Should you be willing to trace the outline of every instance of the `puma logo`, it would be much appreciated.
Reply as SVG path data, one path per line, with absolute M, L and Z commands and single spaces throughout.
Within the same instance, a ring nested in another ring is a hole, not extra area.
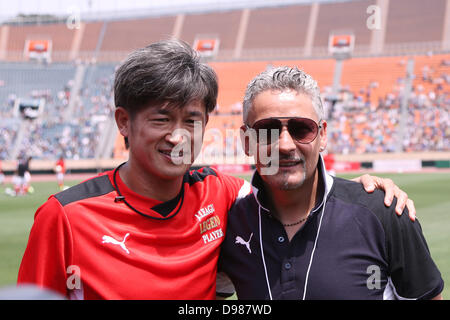
M 128 254 L 130 253 L 128 249 L 125 245 L 125 242 L 127 238 L 130 234 L 128 232 L 124 237 L 122 241 L 120 242 L 117 240 L 109 236 L 105 235 L 102 238 L 102 242 L 103 244 L 108 243 L 115 244 L 113 245 L 118 245 Z
M 242 237 L 238 236 L 236 236 L 235 241 L 236 245 L 237 244 L 245 245 L 251 255 L 251 253 L 250 242 L 253 235 L 253 233 L 252 232 L 248 241 L 244 241 L 244 239 Z

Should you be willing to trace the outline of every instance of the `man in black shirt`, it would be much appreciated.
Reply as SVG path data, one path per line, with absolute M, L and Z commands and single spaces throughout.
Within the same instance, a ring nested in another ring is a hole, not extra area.
M 317 84 L 309 75 L 295 68 L 281 67 L 262 72 L 249 84 L 244 101 L 244 144 L 246 153 L 255 157 L 257 170 L 252 179 L 253 193 L 236 202 L 229 214 L 226 238 L 222 247 L 219 269 L 227 274 L 233 282 L 239 299 L 440 299 L 444 284 L 438 269 L 432 260 L 418 220 L 411 222 L 406 214 L 399 216 L 395 215 L 393 206 L 387 208 L 383 203 L 383 193 L 378 191 L 368 195 L 358 183 L 334 177 L 327 174 L 321 153 L 327 145 L 327 126 Z M 264 161 L 262 155 L 268 155 L 269 161 Z

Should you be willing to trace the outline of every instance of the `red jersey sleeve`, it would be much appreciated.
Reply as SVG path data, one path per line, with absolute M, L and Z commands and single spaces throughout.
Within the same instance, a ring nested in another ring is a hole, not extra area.
M 251 187 L 250 183 L 243 179 L 228 175 L 223 174 L 215 170 L 218 175 L 224 183 L 225 187 L 230 195 L 230 199 L 228 206 L 228 211 L 236 200 L 242 198 L 251 193 Z
M 67 268 L 71 265 L 72 241 L 72 235 L 69 222 L 63 208 L 56 198 L 52 197 L 36 211 L 34 223 L 31 229 L 27 246 L 19 269 L 18 280 L 18 284 L 23 284 L 27 283 L 36 285 L 48 289 L 54 290 L 64 295 L 68 294 L 66 285 L 67 277 Z

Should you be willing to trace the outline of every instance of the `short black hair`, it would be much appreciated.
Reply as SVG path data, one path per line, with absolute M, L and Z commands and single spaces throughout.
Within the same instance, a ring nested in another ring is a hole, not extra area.
M 182 107 L 196 100 L 204 103 L 207 114 L 213 111 L 216 105 L 218 92 L 218 85 L 216 73 L 210 66 L 201 62 L 198 53 L 190 47 L 187 43 L 180 40 L 171 39 L 154 43 L 146 47 L 132 52 L 115 72 L 114 91 L 115 106 L 125 108 L 132 116 L 148 105 L 162 105 L 167 104 L 173 106 Z

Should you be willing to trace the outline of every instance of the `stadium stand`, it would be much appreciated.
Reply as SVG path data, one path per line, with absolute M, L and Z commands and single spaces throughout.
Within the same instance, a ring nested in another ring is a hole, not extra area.
M 333 3 L 315 3 L 283 6 L 189 12 L 177 12 L 156 16 L 82 21 L 79 29 L 68 29 L 65 23 L 4 24 L 0 30 L 0 159 L 14 159 L 24 150 L 33 153 L 33 157 L 39 159 L 55 159 L 63 152 L 67 159 L 95 159 L 102 157 L 127 158 L 121 135 L 107 137 L 106 128 L 110 127 L 114 107 L 112 92 L 113 75 L 116 65 L 132 50 L 160 39 L 176 36 L 192 44 L 197 37 L 208 36 L 218 37 L 220 44 L 218 54 L 207 61 L 218 73 L 219 89 L 217 110 L 211 116 L 203 150 L 208 153 L 239 154 L 237 142 L 225 133 L 231 129 L 237 131 L 242 121 L 242 100 L 247 82 L 267 67 L 282 65 L 296 66 L 313 75 L 320 85 L 328 114 L 330 133 L 329 151 L 341 155 L 355 155 L 371 153 L 394 152 L 398 150 L 398 134 L 407 60 L 414 59 L 413 87 L 408 105 L 405 138 L 402 143 L 404 152 L 450 151 L 450 53 L 444 50 L 445 24 L 448 1 L 397 0 L 393 1 L 356 0 Z M 330 33 L 343 30 L 355 35 L 355 49 L 353 58 L 343 61 L 337 101 L 332 88 L 336 62 L 328 53 L 327 49 Z M 52 43 L 52 61 L 48 65 L 25 61 L 23 54 L 26 40 L 39 37 L 50 39 Z M 380 49 L 375 56 L 372 48 L 376 33 L 367 27 L 367 7 L 386 3 L 387 19 Z M 13 113 L 16 98 L 45 98 L 45 111 L 37 120 L 25 120 Z
M 326 3 L 320 6 L 314 41 L 314 47 L 327 47 L 329 34 L 334 31 L 345 30 L 349 30 L 353 32 L 356 39 L 355 50 L 358 50 L 358 46 L 369 46 L 371 34 L 366 24 L 367 15 L 360 13 L 365 13 L 368 6 L 376 4 L 376 0 L 365 0 L 363 1 L 331 3 Z
M 359 153 L 392 152 L 397 151 L 397 132 L 400 115 L 400 103 L 402 98 L 405 78 L 405 66 L 407 57 L 383 57 L 385 58 L 356 59 L 348 60 L 354 64 L 352 72 L 358 69 L 370 74 L 371 78 L 364 79 L 364 81 L 352 83 L 346 88 L 354 88 L 355 95 L 350 94 L 350 98 L 337 104 L 333 118 L 334 131 L 329 146 L 334 153 Z M 404 152 L 431 151 L 448 151 L 450 142 L 449 117 L 449 109 L 450 70 L 448 64 L 449 55 L 438 55 L 434 56 L 415 56 L 416 69 L 413 79 L 413 90 L 409 99 L 406 130 L 406 138 L 403 142 Z M 382 65 L 385 72 L 366 70 L 362 68 L 372 62 L 379 70 Z M 349 81 L 354 78 L 347 74 Z M 383 88 L 378 84 L 383 83 Z
M 221 55 L 229 56 L 234 49 L 241 16 L 241 11 L 229 11 L 231 12 L 226 12 L 198 14 L 187 15 L 184 19 L 183 27 L 181 33 L 180 38 L 189 43 L 193 44 L 197 36 L 208 35 L 217 36 L 220 40 L 220 53 L 218 57 L 220 59 Z
M 0 101 L 2 101 L 4 121 L 10 120 L 6 127 L 9 138 L 7 154 L 14 157 L 24 152 L 31 153 L 35 159 L 51 159 L 64 152 L 67 158 L 92 158 L 95 153 L 96 141 L 100 129 L 98 125 L 102 122 L 95 118 L 95 115 L 105 114 L 105 108 L 91 104 L 86 108 L 89 112 L 80 112 L 84 109 L 82 105 L 76 111 L 78 117 L 72 118 L 70 122 L 66 122 L 62 116 L 69 103 L 71 85 L 72 87 L 76 67 L 71 64 L 61 64 L 41 65 L 26 63 L 8 63 L 0 65 L 0 69 L 3 85 L 0 89 Z M 25 98 L 44 99 L 45 103 L 43 112 L 37 119 L 33 120 L 22 119 L 13 113 L 13 109 L 16 100 Z M 99 89 L 87 82 L 91 87 L 92 92 L 101 96 Z M 90 102 L 99 100 L 96 95 L 92 95 L 86 101 Z M 20 131 L 20 140 L 14 139 Z M 106 90 L 110 96 L 111 87 L 109 86 Z M 25 125 L 18 125 L 18 123 L 25 123 Z M 23 128 L 21 133 L 19 128 Z
M 441 41 L 443 28 L 446 0 L 434 0 L 430 2 L 419 0 L 398 0 L 389 2 L 389 7 L 387 23 L 386 44 L 394 44 L 411 43 Z M 411 24 L 413 20 L 414 25 Z
M 57 63 L 46 66 L 20 62 L 17 63 L 0 63 L 0 76 L 3 84 L 0 88 L 0 101 L 5 101 L 8 97 L 8 95 L 13 93 L 19 97 L 36 97 L 43 91 L 50 90 L 52 94 L 55 94 L 74 77 L 75 68 L 72 64 L 62 63 Z
M 332 73 L 329 71 L 334 69 L 334 60 L 329 59 L 323 60 L 293 60 L 285 61 L 281 60 L 265 61 L 237 62 L 214 62 L 210 63 L 218 75 L 219 83 L 218 111 L 220 114 L 225 113 L 232 113 L 232 109 L 237 103 L 241 103 L 243 98 L 246 87 L 250 80 L 259 73 L 268 67 L 283 65 L 296 66 L 304 70 L 309 73 L 313 74 L 321 87 L 329 86 L 332 81 Z
M 246 36 L 245 49 L 286 48 L 290 48 L 303 47 L 306 39 L 306 32 L 311 5 L 296 6 L 292 6 L 277 8 L 266 8 L 256 9 L 251 11 L 250 19 Z M 267 23 L 270 21 L 276 21 L 279 23 Z
M 3 110 L 0 114 L 1 115 L 0 126 L 0 159 L 12 159 L 11 150 L 11 141 L 15 141 L 18 130 L 19 125 L 19 121 L 15 119 L 11 118 L 10 114 L 4 113 Z
M 80 46 L 79 58 L 85 61 L 91 59 L 96 51 L 99 40 L 100 35 L 104 22 L 87 22 L 82 24 L 86 25 L 85 26 L 83 35 Z
M 77 110 L 77 114 L 81 114 L 90 117 L 104 114 L 109 116 L 114 108 L 112 93 L 112 89 L 114 78 L 115 64 L 110 64 L 101 63 L 97 64 L 88 65 L 84 74 L 83 85 L 80 94 L 82 102 Z
M 212 62 L 210 64 L 217 73 L 219 82 L 219 88 L 218 106 L 217 111 L 220 113 L 231 113 L 233 105 L 242 101 L 246 86 L 250 79 L 260 72 L 260 70 L 264 70 L 267 65 L 267 62 Z
M 350 89 L 355 92 L 358 92 L 362 89 L 366 89 L 372 83 L 376 83 L 377 87 L 372 89 L 371 102 L 376 103 L 380 97 L 384 97 L 388 93 L 393 90 L 398 79 L 404 77 L 406 72 L 405 64 L 401 63 L 408 57 L 375 57 L 373 58 L 355 58 L 347 60 L 344 62 L 341 86 L 345 88 Z
M 69 29 L 63 24 L 48 24 L 46 25 L 37 25 L 15 26 L 11 26 L 9 30 L 9 40 L 7 49 L 8 55 L 8 60 L 13 61 L 18 61 L 22 60 L 22 54 L 24 50 L 25 42 L 28 39 L 52 39 L 52 60 L 56 62 L 59 61 L 68 61 L 69 53 L 71 47 L 74 31 Z
M 107 54 L 112 52 L 119 53 L 123 57 L 131 51 L 135 49 L 143 47 L 153 42 L 170 37 L 172 33 L 175 17 L 164 17 L 160 18 L 152 18 L 131 20 L 113 21 L 108 21 L 106 24 L 106 28 L 100 51 L 100 61 L 120 61 L 120 57 L 118 60 L 116 55 Z

